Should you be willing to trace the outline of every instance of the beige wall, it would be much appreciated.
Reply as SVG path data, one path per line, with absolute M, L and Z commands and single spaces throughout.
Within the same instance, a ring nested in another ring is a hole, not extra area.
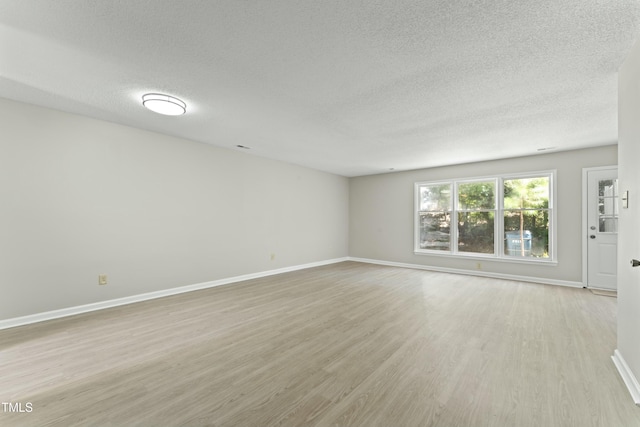
M 514 275 L 550 279 L 561 282 L 582 282 L 581 226 L 582 168 L 613 165 L 617 165 L 617 149 L 615 145 L 597 148 L 555 153 L 503 160 L 353 178 L 350 182 L 350 256 L 392 262 L 413 264 L 448 269 L 477 271 L 477 260 L 414 254 L 414 183 L 420 181 L 460 178 L 556 169 L 557 173 L 557 225 L 558 241 L 556 266 L 523 264 L 481 260 L 482 274 Z
M 634 47 L 620 71 L 619 76 L 619 184 L 620 191 L 629 191 L 629 208 L 620 210 L 620 224 L 618 256 L 618 350 L 635 378 L 640 381 L 640 268 L 631 268 L 630 259 L 640 259 L 640 170 L 638 164 L 640 157 L 640 41 Z M 640 387 L 636 391 L 637 404 L 640 404 Z
M 0 320 L 219 279 L 348 256 L 348 182 L 346 178 L 220 148 L 6 100 L 0 98 Z M 97 286 L 97 276 L 102 273 L 109 275 L 109 285 Z

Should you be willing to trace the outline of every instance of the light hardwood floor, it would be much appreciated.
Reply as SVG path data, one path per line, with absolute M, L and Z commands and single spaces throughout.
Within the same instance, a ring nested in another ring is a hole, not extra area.
M 0 331 L 0 401 L 32 403 L 31 413 L 0 413 L 1 426 L 307 426 L 353 425 L 360 426 L 640 426 L 640 410 L 631 399 L 610 358 L 616 346 L 616 299 L 592 294 L 585 290 L 345 262 L 17 328 Z

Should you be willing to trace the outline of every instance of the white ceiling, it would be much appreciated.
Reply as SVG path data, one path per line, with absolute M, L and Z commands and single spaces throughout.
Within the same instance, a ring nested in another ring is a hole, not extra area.
M 501 158 L 537 154 L 542 147 L 563 150 L 617 143 L 617 71 L 640 31 L 640 1 L 636 0 L 420 0 L 218 0 L 214 1 L 136 0 L 0 0 L 0 97 L 27 102 L 237 150 L 236 145 L 252 147 L 246 152 L 347 176 L 353 176 Z M 163 117 L 142 108 L 140 96 L 147 92 L 163 92 L 182 98 L 188 105 L 188 114 L 177 117 Z

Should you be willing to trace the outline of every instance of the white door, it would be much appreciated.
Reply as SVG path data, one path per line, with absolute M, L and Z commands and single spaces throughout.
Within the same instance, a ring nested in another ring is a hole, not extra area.
M 587 220 L 586 224 L 587 244 L 587 286 L 594 288 L 617 290 L 617 249 L 619 200 L 617 167 L 612 169 L 587 170 Z

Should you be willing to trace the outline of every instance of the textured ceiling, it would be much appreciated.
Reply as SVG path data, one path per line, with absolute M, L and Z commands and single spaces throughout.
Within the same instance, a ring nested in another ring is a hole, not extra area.
M 268 157 L 347 176 L 353 176 L 501 158 L 535 154 L 543 147 L 564 150 L 617 143 L 617 71 L 640 32 L 640 0 L 441 1 L 437 0 L 312 0 L 121 1 L 109 0 L 0 0 L 0 96 L 233 149 L 240 144 L 252 148 L 245 153 Z M 188 115 L 166 118 L 141 108 L 141 94 L 162 91 L 187 101 Z

